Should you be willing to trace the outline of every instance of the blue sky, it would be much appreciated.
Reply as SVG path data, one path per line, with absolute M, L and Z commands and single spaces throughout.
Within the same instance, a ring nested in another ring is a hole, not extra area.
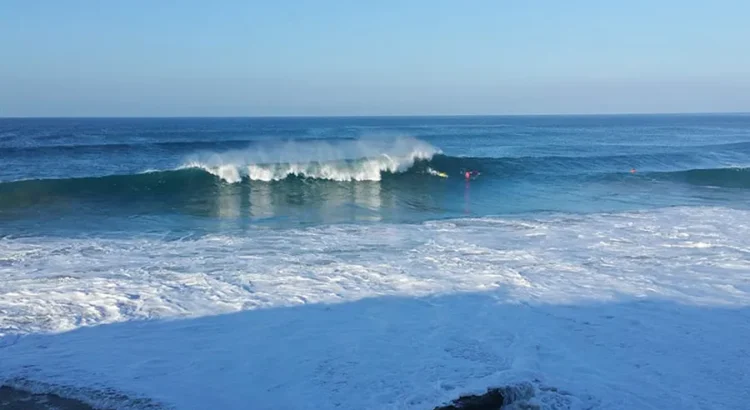
M 497 114 L 750 111 L 750 1 L 710 1 L 677 0 L 612 2 L 587 0 L 551 1 L 469 1 L 415 0 L 367 2 L 343 1 L 165 1 L 0 0 L 0 116 L 199 116 Z

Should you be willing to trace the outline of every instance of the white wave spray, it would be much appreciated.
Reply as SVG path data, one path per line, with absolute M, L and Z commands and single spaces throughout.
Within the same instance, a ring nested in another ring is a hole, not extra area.
M 240 182 L 243 178 L 265 181 L 281 180 L 291 176 L 338 181 L 379 181 L 383 172 L 399 173 L 404 172 L 411 168 L 417 160 L 429 159 L 441 151 L 427 142 L 412 138 L 404 137 L 394 139 L 330 141 L 292 141 L 244 150 L 229 151 L 221 153 L 201 153 L 191 156 L 182 168 L 200 168 L 230 183 Z
M 431 175 L 436 176 L 440 176 L 444 175 L 440 172 L 432 168 L 427 167 L 426 172 L 430 174 Z

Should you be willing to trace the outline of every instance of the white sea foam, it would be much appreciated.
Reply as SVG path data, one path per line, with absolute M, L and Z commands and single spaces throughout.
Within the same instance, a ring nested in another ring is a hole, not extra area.
M 395 138 L 397 139 L 325 141 L 297 141 L 267 146 L 258 146 L 239 151 L 229 151 L 221 153 L 203 153 L 194 155 L 188 159 L 183 167 L 200 168 L 217 176 L 229 183 L 239 182 L 243 178 L 266 181 L 280 180 L 292 176 L 340 181 L 379 181 L 383 172 L 403 172 L 411 168 L 416 160 L 432 158 L 440 150 L 425 142 L 412 138 Z
M 0 383 L 18 378 L 68 386 L 101 386 L 162 401 L 179 409 L 227 408 L 362 409 L 426 409 L 466 392 L 478 392 L 488 386 L 538 380 L 528 401 L 545 409 L 707 408 L 742 409 L 750 399 L 745 371 L 750 365 L 745 342 L 750 339 L 750 211 L 714 207 L 665 209 L 645 212 L 522 219 L 488 218 L 429 222 L 419 225 L 348 225 L 289 230 L 256 229 L 237 236 L 216 235 L 190 240 L 166 240 L 159 238 L 103 239 L 7 238 L 0 240 L 0 328 L 6 336 L 0 339 Z M 75 330 L 62 334 L 18 337 L 14 335 Z M 181 318 L 185 320 L 137 322 L 133 319 Z

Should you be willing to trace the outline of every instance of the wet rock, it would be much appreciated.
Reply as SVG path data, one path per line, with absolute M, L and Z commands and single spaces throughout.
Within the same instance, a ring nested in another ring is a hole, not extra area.
M 434 408 L 436 410 L 500 410 L 505 402 L 505 398 L 502 390 L 497 388 L 492 388 L 482 395 L 468 395 L 462 396 L 452 402 L 448 405 Z
M 39 394 L 6 386 L 0 386 L 0 407 L 4 410 L 94 410 L 94 408 L 80 401 L 61 397 L 55 394 Z

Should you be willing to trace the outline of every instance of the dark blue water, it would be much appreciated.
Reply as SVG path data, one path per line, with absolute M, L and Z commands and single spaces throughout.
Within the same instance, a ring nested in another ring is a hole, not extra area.
M 581 213 L 647 209 L 655 207 L 717 205 L 746 208 L 750 194 L 750 115 L 672 115 L 660 116 L 445 117 L 409 118 L 89 119 L 0 119 L 0 235 L 53 235 L 122 234 L 149 232 L 182 234 L 222 231 L 238 232 L 259 227 L 280 228 L 333 223 L 413 223 L 432 219 L 555 212 Z M 479 177 L 467 182 L 462 174 L 468 169 L 480 172 Z

